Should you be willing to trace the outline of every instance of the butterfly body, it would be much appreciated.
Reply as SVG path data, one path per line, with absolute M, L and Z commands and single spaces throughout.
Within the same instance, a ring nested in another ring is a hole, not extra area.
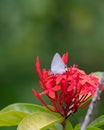
M 61 74 L 67 71 L 67 67 L 62 60 L 60 55 L 58 54 L 60 53 L 56 53 L 53 58 L 52 60 L 51 67 L 51 72 L 54 74 Z

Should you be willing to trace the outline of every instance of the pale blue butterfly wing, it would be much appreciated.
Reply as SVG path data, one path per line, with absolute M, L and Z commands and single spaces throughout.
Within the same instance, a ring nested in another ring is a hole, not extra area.
M 57 53 L 56 53 L 53 58 L 52 60 L 51 67 L 51 72 L 54 74 L 61 74 L 67 71 L 67 67 L 66 66 L 62 60 L 60 55 Z

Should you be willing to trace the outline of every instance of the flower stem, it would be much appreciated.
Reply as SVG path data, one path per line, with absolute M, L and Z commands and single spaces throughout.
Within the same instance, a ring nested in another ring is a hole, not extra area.
M 66 119 L 62 122 L 63 130 L 66 130 Z

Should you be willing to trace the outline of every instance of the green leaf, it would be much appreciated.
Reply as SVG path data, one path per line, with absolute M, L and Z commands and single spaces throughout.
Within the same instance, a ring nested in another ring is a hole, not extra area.
M 65 130 L 73 130 L 72 124 L 68 121 L 70 120 L 66 120 L 65 124 L 66 122 Z
M 21 111 L 27 113 L 31 113 L 39 111 L 46 112 L 51 112 L 49 110 L 42 106 L 34 104 L 24 103 L 17 103 L 9 105 L 1 110 L 0 113 L 3 112 L 7 112 L 12 110 Z
M 88 126 L 87 130 L 103 130 L 101 129 L 96 127 L 90 126 L 91 127 Z
M 59 118 L 56 116 L 52 114 L 44 112 L 37 112 L 35 113 L 34 113 L 30 115 L 25 117 L 20 123 L 17 129 L 18 130 L 47 130 L 51 129 L 54 124 L 58 122 L 59 123 L 63 122 L 64 118 L 61 117 Z M 56 129 L 56 127 L 53 128 Z
M 0 126 L 11 126 L 18 125 L 24 117 L 32 113 L 37 112 L 44 112 L 51 113 L 56 116 L 58 117 L 56 118 L 62 118 L 62 116 L 60 114 L 53 112 L 50 111 L 44 107 L 39 105 L 24 103 L 15 103 L 17 104 L 13 104 L 6 107 L 0 111 Z
M 80 124 L 77 124 L 74 128 L 74 130 L 80 130 Z
M 86 130 L 103 130 L 97 127 L 92 126 L 88 126 Z M 80 130 L 80 124 L 77 124 L 74 129 L 75 130 Z
M 56 126 L 54 125 L 52 126 L 50 126 L 50 127 L 46 129 L 47 128 L 41 129 L 44 130 L 58 130 Z M 59 128 L 59 130 L 60 130 L 60 129 Z
M 55 126 L 57 130 L 63 130 L 63 128 L 62 124 L 58 123 L 55 123 Z
M 92 122 L 89 124 L 89 126 L 100 127 L 104 125 L 104 115 L 101 116 L 97 118 Z
M 95 72 L 92 74 L 96 76 L 100 79 L 102 78 L 102 73 L 104 72 Z
M 11 126 L 18 125 L 23 118 L 29 114 L 27 114 L 22 112 L 16 111 L 8 111 L 10 112 L 6 112 L 0 113 L 0 126 Z

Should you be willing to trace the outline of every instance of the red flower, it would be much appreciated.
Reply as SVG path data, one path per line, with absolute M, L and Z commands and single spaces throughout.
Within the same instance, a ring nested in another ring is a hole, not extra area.
M 52 73 L 49 69 L 48 71 L 44 69 L 41 72 L 40 68 L 40 64 L 39 59 L 37 56 L 36 63 L 36 70 L 39 76 L 40 80 L 40 85 L 42 89 L 42 92 L 40 93 L 36 92 L 33 88 L 33 91 L 34 95 L 38 98 L 43 105 L 52 111 L 59 113 L 66 118 L 67 117 L 77 111 L 77 109 L 85 105 L 82 105 L 91 98 L 94 94 L 98 85 L 99 85 L 99 78 L 96 77 L 91 74 L 87 75 L 83 70 L 78 69 L 76 65 L 74 65 L 66 69 L 68 70 L 61 74 L 52 74 Z M 48 106 L 44 101 L 42 98 L 42 95 L 46 94 L 50 100 L 51 104 L 53 107 L 53 109 L 49 107 Z M 62 59 L 64 64 L 66 65 L 68 60 L 68 53 L 67 53 L 63 55 Z

